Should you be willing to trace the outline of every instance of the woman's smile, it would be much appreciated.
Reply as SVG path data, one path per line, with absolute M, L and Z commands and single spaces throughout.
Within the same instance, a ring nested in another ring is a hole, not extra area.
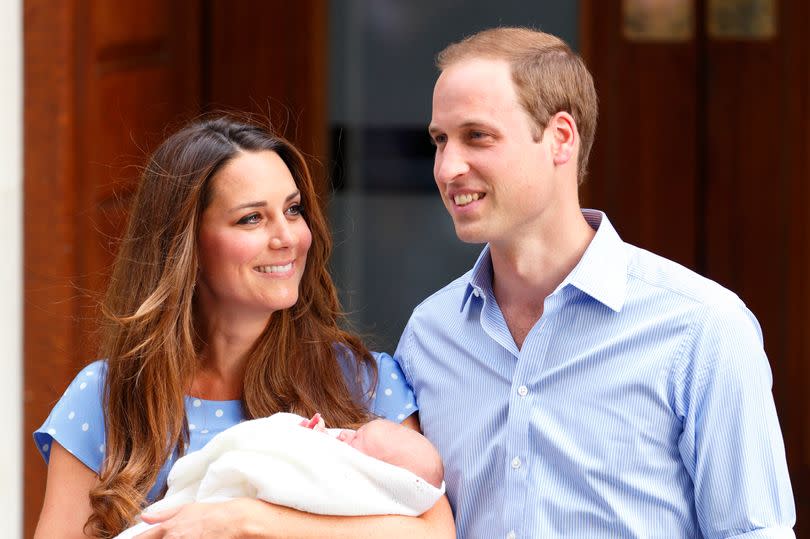
M 213 178 L 211 202 L 203 213 L 199 236 L 200 272 L 198 286 L 198 303 L 204 315 L 253 316 L 266 317 L 275 311 L 291 307 L 298 300 L 298 288 L 305 269 L 307 253 L 313 238 L 304 217 L 300 193 L 288 168 L 276 153 L 269 151 L 242 152 L 226 164 Z

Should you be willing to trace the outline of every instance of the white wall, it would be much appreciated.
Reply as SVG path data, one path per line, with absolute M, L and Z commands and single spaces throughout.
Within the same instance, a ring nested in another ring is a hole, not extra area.
M 0 402 L 0 423 L 5 434 L 0 444 L 0 518 L 4 538 L 22 537 L 22 445 L 24 441 L 22 434 L 22 216 L 22 85 L 22 0 L 2 0 L 0 4 L 0 116 L 2 123 L 0 130 L 0 258 L 0 289 L 2 296 L 0 303 Z

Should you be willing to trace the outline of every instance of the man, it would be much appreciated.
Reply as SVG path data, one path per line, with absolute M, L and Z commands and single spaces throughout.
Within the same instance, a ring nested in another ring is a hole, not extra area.
M 577 185 L 585 174 L 598 108 L 592 79 L 580 58 L 555 36 L 525 29 L 501 28 L 482 32 L 445 49 L 438 57 L 440 74 L 434 90 L 430 134 L 437 148 L 433 174 L 461 241 L 487 244 L 472 270 L 427 299 L 415 309 L 395 354 L 417 395 L 423 432 L 439 449 L 445 463 L 448 494 L 460 537 L 736 537 L 792 537 L 795 513 L 781 435 L 771 393 L 771 375 L 757 322 L 736 295 L 680 266 L 621 241 L 604 213 L 579 208 Z

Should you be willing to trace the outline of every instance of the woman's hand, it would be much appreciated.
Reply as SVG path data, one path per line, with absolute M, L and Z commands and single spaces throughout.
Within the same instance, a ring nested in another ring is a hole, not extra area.
M 344 517 L 311 514 L 249 498 L 242 498 L 220 503 L 194 503 L 156 513 L 141 515 L 145 523 L 158 524 L 135 539 L 207 539 L 212 538 L 235 539 L 270 539 L 315 538 L 356 539 L 360 537 L 379 538 L 455 538 L 452 513 L 446 498 L 442 497 L 433 508 L 420 517 L 410 517 L 391 515 Z
M 147 531 L 138 535 L 136 539 L 155 539 L 159 538 L 172 539 L 232 539 L 250 537 L 243 529 L 246 499 L 236 499 L 230 501 L 218 503 L 192 503 L 178 507 L 140 515 L 145 523 L 157 525 Z

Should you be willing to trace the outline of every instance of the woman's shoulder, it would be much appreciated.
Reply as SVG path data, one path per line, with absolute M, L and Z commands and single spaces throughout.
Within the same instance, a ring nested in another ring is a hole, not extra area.
M 50 450 L 53 440 L 57 442 L 92 470 L 99 471 L 104 454 L 105 426 L 104 427 L 103 400 L 104 379 L 107 371 L 107 362 L 99 359 L 83 367 L 74 378 L 53 408 L 42 426 L 33 433 L 34 439 L 40 452 L 47 463 L 50 456 Z
M 372 412 L 376 415 L 397 422 L 402 422 L 418 409 L 413 391 L 407 382 L 399 365 L 389 354 L 380 352 L 371 352 L 378 366 L 377 382 L 372 401 Z

